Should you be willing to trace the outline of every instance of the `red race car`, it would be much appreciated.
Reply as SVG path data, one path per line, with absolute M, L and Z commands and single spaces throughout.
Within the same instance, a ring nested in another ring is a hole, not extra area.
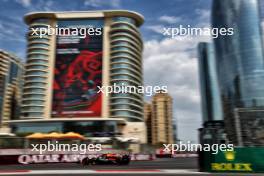
M 85 166 L 86 165 L 106 165 L 110 164 L 123 165 L 128 165 L 130 162 L 131 158 L 129 154 L 101 154 L 100 156 L 91 158 L 87 157 L 83 159 L 81 163 Z

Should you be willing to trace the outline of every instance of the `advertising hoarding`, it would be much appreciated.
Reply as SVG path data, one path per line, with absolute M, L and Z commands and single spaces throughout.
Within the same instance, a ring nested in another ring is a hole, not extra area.
M 96 117 L 101 116 L 101 109 L 102 97 L 101 93 L 98 93 L 98 86 L 102 86 L 102 74 L 103 28 L 103 19 L 82 19 L 78 20 L 59 20 L 57 25 L 58 31 L 62 29 L 65 31 L 60 31 L 60 35 L 57 34 L 56 47 L 56 53 L 54 73 L 53 90 L 52 113 L 52 117 Z M 94 31 L 94 33 L 90 33 L 90 31 Z
M 262 147 L 241 147 L 239 148 L 235 148 L 234 151 L 227 151 L 225 152 L 221 151 L 217 154 L 213 154 L 209 152 L 203 152 L 203 154 L 199 156 L 202 158 L 202 164 L 201 162 L 200 169 L 201 171 L 210 172 L 231 172 L 244 173 L 242 172 L 249 173 L 264 173 L 264 159 L 263 161 L 264 153 L 264 148 Z

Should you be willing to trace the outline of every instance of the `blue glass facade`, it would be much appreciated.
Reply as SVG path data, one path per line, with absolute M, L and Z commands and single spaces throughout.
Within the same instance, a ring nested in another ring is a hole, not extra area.
M 257 0 L 215 0 L 213 6 L 213 20 L 212 18 L 213 27 L 220 28 L 224 27 L 227 28 L 234 28 L 234 36 L 220 36 L 214 40 L 216 51 L 217 63 L 222 96 L 222 97 L 229 100 L 237 107 L 241 107 L 264 106 L 264 69 L 263 50 L 261 34 L 260 19 Z
M 19 69 L 18 65 L 15 63 L 11 62 L 10 67 L 9 78 L 8 83 L 12 83 L 13 80 L 17 78 Z
M 239 108 L 264 107 L 264 65 L 262 36 L 260 19 L 259 0 L 216 0 L 213 2 L 212 17 L 212 27 L 217 28 L 234 28 L 234 35 L 230 36 L 220 36 L 214 39 L 216 58 L 216 62 L 218 74 L 221 96 L 223 103 L 224 115 L 229 137 L 231 137 L 232 142 L 236 143 L 236 132 L 233 130 L 235 121 L 234 118 L 234 114 L 235 108 Z
M 264 34 L 263 36 L 264 32 L 264 1 L 262 0 L 258 0 L 259 2 L 259 9 L 260 15 L 261 27 L 262 31 L 261 29 L 262 33 L 262 41 L 264 45 Z
M 200 85 L 202 103 L 203 121 L 203 122 L 221 120 L 223 120 L 222 104 L 221 103 L 220 96 L 219 87 L 216 69 L 215 59 L 214 48 L 213 44 L 209 43 L 199 43 L 198 47 L 199 59 L 199 63 Z

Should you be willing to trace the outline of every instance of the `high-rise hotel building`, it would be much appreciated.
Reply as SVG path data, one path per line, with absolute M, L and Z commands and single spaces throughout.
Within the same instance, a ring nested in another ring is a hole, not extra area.
M 25 16 L 25 22 L 29 25 L 28 38 L 28 46 L 27 59 L 25 73 L 25 83 L 23 89 L 23 94 L 21 114 L 21 119 L 16 121 L 11 122 L 12 129 L 17 133 L 43 132 L 56 131 L 63 132 L 74 131 L 90 137 L 101 136 L 106 136 L 121 131 L 127 137 L 139 137 L 143 143 L 145 140 L 145 129 L 143 115 L 143 95 L 135 93 L 115 93 L 107 94 L 100 91 L 98 87 L 105 87 L 114 85 L 123 85 L 142 86 L 142 53 L 143 45 L 139 29 L 144 20 L 140 14 L 129 11 L 117 11 L 96 11 L 74 12 L 47 12 L 31 13 Z M 41 30 L 57 30 L 57 35 L 47 35 L 40 36 Z
M 23 64 L 19 58 L 12 54 L 8 52 L 1 50 L 0 51 L 0 130 L 3 132 L 10 132 L 8 131 L 8 126 L 4 121 L 12 120 L 17 119 L 19 118 L 19 114 L 20 106 L 19 106 L 21 98 L 21 83 L 23 72 Z

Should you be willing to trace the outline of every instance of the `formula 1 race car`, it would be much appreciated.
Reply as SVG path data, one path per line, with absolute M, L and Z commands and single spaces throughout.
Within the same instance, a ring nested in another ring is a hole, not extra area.
M 91 158 L 87 157 L 82 160 L 82 162 L 81 162 L 83 166 L 88 165 L 106 165 L 110 164 L 121 165 L 128 165 L 130 162 L 131 158 L 129 154 L 101 154 L 100 156 Z

